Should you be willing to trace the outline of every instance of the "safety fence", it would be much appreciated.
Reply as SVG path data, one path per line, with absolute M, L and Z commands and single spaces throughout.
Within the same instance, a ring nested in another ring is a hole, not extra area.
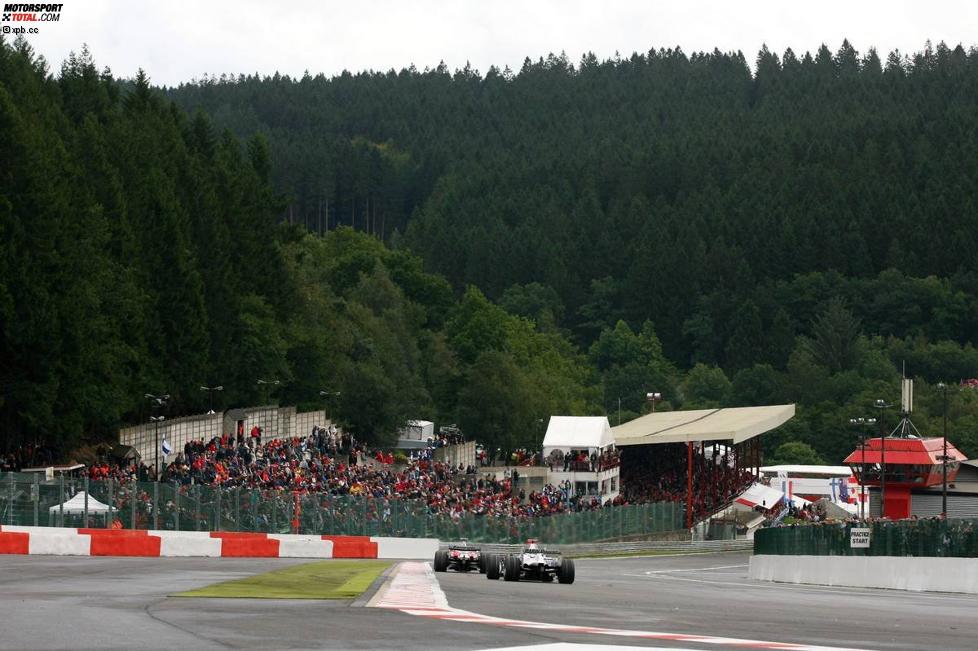
M 145 529 L 179 531 L 223 531 L 380 536 L 517 543 L 533 537 L 557 544 L 634 538 L 684 529 L 682 504 L 669 502 L 604 508 L 600 510 L 532 517 L 432 513 L 424 501 L 269 490 L 212 487 L 150 482 L 124 482 L 65 477 L 47 480 L 35 473 L 0 473 L 0 525 Z
M 978 520 L 964 519 L 921 519 L 916 520 L 881 521 L 869 523 L 828 523 L 759 529 L 754 535 L 754 555 L 894 556 L 931 557 L 978 557 Z M 866 544 L 865 529 L 869 529 L 868 546 L 861 546 Z

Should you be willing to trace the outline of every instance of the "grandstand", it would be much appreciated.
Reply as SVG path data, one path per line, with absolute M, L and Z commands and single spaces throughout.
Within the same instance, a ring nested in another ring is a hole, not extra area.
M 616 446 L 622 450 L 622 481 L 627 497 L 638 500 L 644 495 L 653 498 L 683 500 L 685 504 L 687 528 L 692 528 L 696 519 L 710 516 L 726 507 L 759 476 L 762 456 L 759 436 L 780 426 L 794 416 L 796 406 L 791 405 L 727 408 L 652 413 L 612 428 Z

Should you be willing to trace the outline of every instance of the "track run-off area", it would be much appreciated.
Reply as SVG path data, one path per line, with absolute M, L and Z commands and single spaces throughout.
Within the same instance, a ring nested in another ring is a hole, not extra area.
M 432 573 L 426 564 L 410 561 L 394 567 L 372 590 L 356 601 L 182 598 L 169 595 L 307 562 L 299 559 L 58 557 L 52 556 L 0 556 L 0 605 L 5 619 L 0 649 L 300 649 L 489 649 L 564 644 L 683 649 L 875 649 L 879 650 L 974 649 L 978 618 L 978 596 L 792 585 L 752 581 L 747 577 L 748 553 L 722 553 L 607 559 L 578 559 L 575 584 L 490 581 L 480 574 Z

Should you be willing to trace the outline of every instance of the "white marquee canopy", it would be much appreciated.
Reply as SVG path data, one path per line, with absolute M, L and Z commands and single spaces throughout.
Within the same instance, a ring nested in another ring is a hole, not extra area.
M 52 506 L 48 509 L 52 513 L 60 512 L 62 509 L 65 514 L 85 514 L 85 492 L 81 491 L 62 504 Z M 89 495 L 88 500 L 87 510 L 89 514 L 105 513 L 109 511 L 110 507 Z
M 591 417 L 551 416 L 543 443 L 543 452 L 546 457 L 554 448 L 562 451 L 592 449 L 603 449 L 615 443 L 610 425 L 606 417 Z

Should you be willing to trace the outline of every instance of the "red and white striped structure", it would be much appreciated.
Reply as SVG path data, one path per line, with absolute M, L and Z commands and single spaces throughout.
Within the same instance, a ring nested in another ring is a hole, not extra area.
M 90 556 L 183 557 L 323 558 L 424 558 L 432 556 L 438 547 L 438 540 L 355 536 L 275 534 L 240 532 L 200 532 L 1 526 L 0 531 L 0 554 L 32 554 Z

